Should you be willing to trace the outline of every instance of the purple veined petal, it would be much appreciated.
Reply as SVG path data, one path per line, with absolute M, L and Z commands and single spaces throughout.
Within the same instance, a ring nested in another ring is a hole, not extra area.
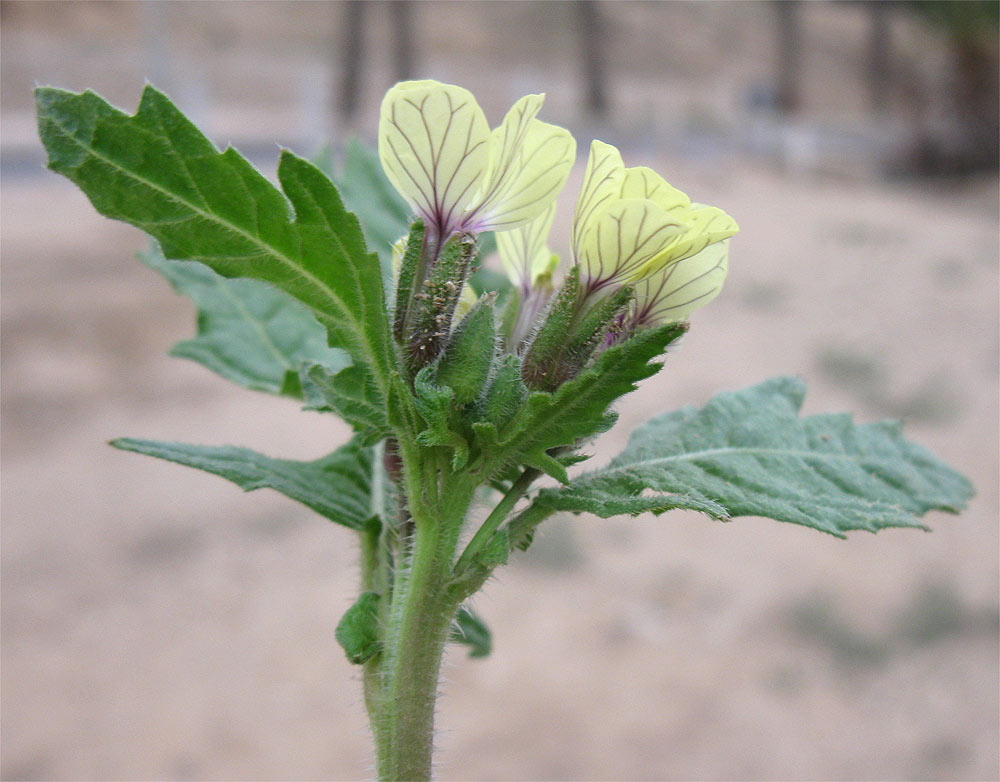
M 544 99 L 544 95 L 528 95 L 519 100 L 508 113 L 500 127 L 493 131 L 490 141 L 490 167 L 481 192 L 476 199 L 478 203 L 471 211 L 466 225 L 468 229 L 503 231 L 512 230 L 533 220 L 551 204 L 563 187 L 575 160 L 576 144 L 569 130 L 535 119 Z
M 379 154 L 386 176 L 397 190 L 427 222 L 429 230 L 444 238 L 460 226 L 471 198 L 480 190 L 489 164 L 489 128 L 484 114 L 470 92 L 462 88 L 430 80 L 401 82 L 389 90 L 382 102 L 379 127 Z

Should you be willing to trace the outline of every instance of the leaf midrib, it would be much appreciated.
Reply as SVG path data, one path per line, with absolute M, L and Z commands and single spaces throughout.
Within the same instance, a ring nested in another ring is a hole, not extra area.
M 123 166 L 116 161 L 97 151 L 91 144 L 85 143 L 76 136 L 64 125 L 50 114 L 46 117 L 63 135 L 82 149 L 113 168 L 153 189 L 205 219 L 247 239 L 293 271 L 317 286 L 338 308 L 343 313 L 350 313 L 349 307 L 324 283 L 307 269 L 304 264 L 299 263 L 270 245 L 260 237 L 254 235 L 211 212 L 206 211 L 172 192 Z M 371 356 L 377 356 L 364 331 L 353 319 L 345 317 L 344 321 L 349 325 L 356 338 L 365 345 Z M 373 375 L 383 396 L 386 390 L 381 374 L 377 371 Z

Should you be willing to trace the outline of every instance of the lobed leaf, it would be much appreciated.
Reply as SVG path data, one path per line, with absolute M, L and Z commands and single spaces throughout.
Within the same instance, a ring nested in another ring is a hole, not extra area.
M 469 608 L 462 606 L 459 610 L 452 625 L 449 636 L 450 641 L 463 644 L 469 647 L 469 658 L 483 658 L 489 656 L 492 650 L 492 634 L 489 628 L 481 618 Z
M 484 452 L 503 465 L 519 463 L 540 469 L 565 484 L 568 479 L 565 466 L 547 452 L 555 448 L 570 446 L 611 428 L 617 416 L 608 409 L 612 402 L 635 389 L 637 383 L 657 372 L 662 365 L 652 361 L 687 330 L 685 324 L 671 324 L 647 330 L 603 352 L 591 366 L 553 392 L 538 391 L 530 393 L 513 418 L 499 430 L 491 424 L 481 423 L 473 427 Z
M 148 455 L 205 471 L 227 479 L 247 491 L 268 487 L 310 508 L 331 521 L 353 529 L 362 529 L 372 516 L 371 483 L 373 454 L 371 448 L 362 447 L 357 437 L 326 456 L 313 461 L 297 461 L 271 458 L 246 448 L 227 446 L 205 446 L 124 438 L 111 441 L 111 445 L 120 449 Z
M 166 258 L 200 261 L 224 277 L 246 277 L 271 283 L 305 304 L 328 332 L 330 345 L 346 350 L 374 393 L 384 400 L 393 359 L 380 266 L 376 257 L 368 252 L 356 217 L 345 210 L 334 185 L 319 169 L 286 150 L 281 155 L 278 170 L 282 193 L 231 147 L 221 153 L 162 93 L 147 85 L 136 114 L 129 117 L 92 92 L 76 93 L 45 87 L 35 90 L 40 135 L 48 155 L 48 167 L 77 183 L 101 214 L 139 227 L 157 239 Z
M 827 414 L 798 418 L 805 392 L 803 381 L 781 376 L 740 391 L 720 393 L 700 409 L 689 407 L 654 418 L 634 432 L 625 450 L 605 468 L 577 477 L 570 487 L 540 490 L 534 502 L 541 507 L 607 515 L 688 508 L 717 517 L 761 516 L 810 527 L 840 537 L 850 530 L 876 531 L 889 527 L 924 527 L 919 518 L 932 509 L 958 513 L 974 492 L 969 481 L 923 448 L 904 439 L 900 423 L 887 421 L 856 426 L 848 414 Z

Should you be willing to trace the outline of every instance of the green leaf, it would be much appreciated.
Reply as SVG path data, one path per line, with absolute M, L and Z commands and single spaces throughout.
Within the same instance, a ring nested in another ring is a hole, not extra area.
M 798 418 L 805 392 L 804 382 L 792 377 L 779 377 L 740 391 L 717 394 L 701 410 L 689 407 L 654 418 L 634 432 L 625 450 L 605 468 L 577 477 L 569 487 L 540 490 L 534 503 L 551 510 L 588 511 L 604 516 L 620 513 L 662 512 L 676 507 L 698 510 L 716 517 L 761 516 L 803 525 L 840 537 L 850 530 L 876 531 L 888 527 L 924 527 L 919 518 L 930 510 L 959 511 L 974 492 L 968 480 L 919 446 L 904 439 L 900 423 L 887 421 L 856 426 L 848 414 L 827 414 Z
M 388 435 L 391 431 L 384 401 L 372 382 L 370 374 L 355 366 L 332 372 L 329 367 L 319 364 L 304 364 L 300 369 L 299 376 L 307 409 L 334 412 L 350 424 L 364 437 L 366 444 L 371 444 Z
M 336 638 L 344 650 L 349 661 L 355 664 L 363 664 L 380 652 L 382 644 L 379 637 L 378 610 L 380 595 L 374 592 L 364 592 L 343 616 L 337 626 L 335 633 Z
M 492 650 L 492 633 L 483 620 L 469 608 L 464 606 L 459 609 L 450 631 L 449 640 L 468 645 L 470 658 L 483 658 L 489 656 Z
M 329 333 L 329 345 L 347 350 L 359 372 L 371 375 L 371 384 L 383 400 L 393 358 L 380 268 L 376 256 L 368 253 L 357 219 L 344 209 L 334 184 L 313 165 L 285 150 L 281 153 L 278 172 L 282 193 L 231 147 L 221 153 L 162 93 L 147 85 L 136 114 L 129 117 L 90 91 L 79 94 L 46 87 L 35 90 L 40 136 L 48 154 L 48 167 L 77 183 L 101 214 L 136 225 L 157 239 L 167 259 L 200 261 L 224 277 L 247 277 L 271 283 L 305 304 Z
M 642 332 L 620 344 L 607 349 L 591 366 L 553 392 L 538 391 L 531 393 L 511 420 L 498 431 L 491 424 L 481 423 L 473 427 L 483 451 L 502 467 L 516 462 L 542 470 L 563 483 L 568 480 L 565 467 L 547 451 L 555 448 L 576 445 L 582 440 L 609 429 L 616 419 L 616 414 L 607 410 L 613 401 L 636 388 L 639 381 L 656 373 L 663 364 L 651 361 L 663 353 L 667 346 L 686 331 L 685 324 L 671 324 Z
M 373 449 L 362 447 L 356 438 L 328 455 L 313 461 L 296 461 L 271 458 L 245 448 L 226 446 L 217 447 L 124 438 L 111 441 L 111 445 L 120 449 L 148 455 L 205 471 L 227 479 L 247 491 L 263 488 L 271 488 L 308 507 L 330 520 L 353 529 L 362 529 L 372 514 L 371 487 Z
M 197 261 L 171 261 L 164 258 L 156 243 L 148 251 L 139 253 L 140 260 L 166 278 L 177 292 L 190 298 L 198 308 L 198 336 L 179 342 L 170 350 L 172 355 L 196 361 L 225 378 L 249 389 L 302 398 L 298 369 L 303 362 L 317 362 L 335 372 L 351 363 L 345 351 L 328 347 L 325 330 L 305 306 L 268 283 L 252 280 L 224 278 Z
M 355 139 L 348 143 L 345 151 L 342 172 L 337 181 L 345 205 L 358 216 L 368 243 L 378 254 L 384 268 L 391 269 L 391 247 L 398 239 L 408 233 L 411 217 L 411 211 L 407 203 L 395 190 L 385 176 L 376 151 Z
M 424 446 L 440 446 L 449 448 L 453 451 L 452 462 L 453 469 L 458 470 L 468 462 L 469 450 L 467 441 L 457 429 L 453 420 L 453 400 L 454 394 L 451 388 L 438 386 L 433 381 L 433 367 L 429 366 L 419 371 L 414 380 L 414 399 L 416 410 L 427 426 L 418 434 L 417 441 Z

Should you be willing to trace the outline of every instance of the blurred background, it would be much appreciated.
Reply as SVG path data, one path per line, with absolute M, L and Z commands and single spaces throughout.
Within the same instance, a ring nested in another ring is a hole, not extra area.
M 442 779 L 994 779 L 998 776 L 998 338 L 997 3 L 956 2 L 4 2 L 0 4 L 2 133 L 2 778 L 7 779 L 353 779 L 371 776 L 372 762 L 358 675 L 335 642 L 332 630 L 358 589 L 354 538 L 278 495 L 247 496 L 214 477 L 111 450 L 104 442 L 118 435 L 247 446 L 290 458 L 315 458 L 347 438 L 346 427 L 282 400 L 244 391 L 165 352 L 194 331 L 193 308 L 133 257 L 147 242 L 137 230 L 102 219 L 70 182 L 44 170 L 30 102 L 36 83 L 95 90 L 132 112 L 146 79 L 161 87 L 219 144 L 233 143 L 270 175 L 281 143 L 307 156 L 329 143 L 336 157 L 350 137 L 374 140 L 380 96 L 397 78 L 430 77 L 467 86 L 496 125 L 514 99 L 528 92 L 548 92 L 543 118 L 572 129 L 582 156 L 562 201 L 552 245 L 564 255 L 572 202 L 591 137 L 619 145 L 628 165 L 650 165 L 697 200 L 722 206 L 740 222 L 725 292 L 703 311 L 663 371 L 625 401 L 619 426 L 594 445 L 596 465 L 620 450 L 630 430 L 653 414 L 785 372 L 809 381 L 806 411 L 853 410 L 859 419 L 903 418 L 909 435 L 973 478 L 979 493 L 962 516 L 930 515 L 934 532 L 892 531 L 840 540 L 759 518 L 718 524 L 689 513 L 631 519 L 558 518 L 486 589 L 476 606 L 494 630 L 495 654 L 482 662 L 450 653 L 439 711 L 439 772 Z

